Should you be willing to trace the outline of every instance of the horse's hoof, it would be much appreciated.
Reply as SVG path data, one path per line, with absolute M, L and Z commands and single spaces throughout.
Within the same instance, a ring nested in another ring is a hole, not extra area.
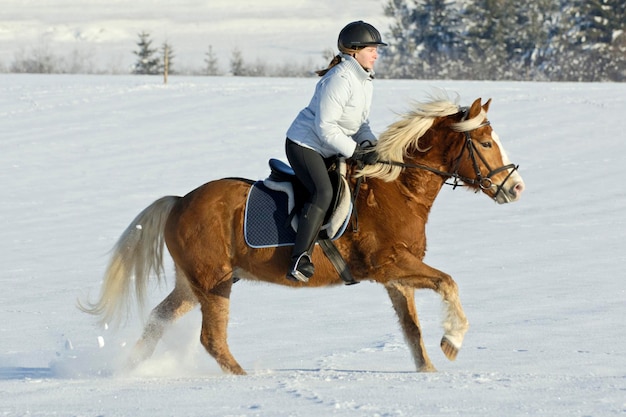
M 442 350 L 445 355 L 450 361 L 454 361 L 458 355 L 459 349 L 455 346 L 444 336 L 441 341 L 440 345 Z
M 234 375 L 247 375 L 247 372 L 242 368 L 238 365 L 235 366 L 223 367 L 223 370 L 227 373 Z
M 429 365 L 424 365 L 419 368 L 418 371 L 418 372 L 427 373 L 433 373 L 437 372 L 437 369 L 431 364 L 427 364 Z

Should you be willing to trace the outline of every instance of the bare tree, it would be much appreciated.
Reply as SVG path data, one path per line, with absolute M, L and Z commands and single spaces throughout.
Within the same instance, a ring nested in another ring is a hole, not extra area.
M 168 76 L 169 74 L 173 74 L 174 72 L 172 69 L 173 60 L 174 56 L 173 50 L 170 44 L 166 40 L 163 44 L 161 48 L 161 53 L 163 65 L 162 66 L 162 71 L 164 78 L 164 84 L 167 84 Z
M 51 50 L 48 44 L 44 42 L 38 46 L 27 52 L 26 50 L 22 48 L 15 54 L 15 58 L 9 70 L 14 73 L 57 73 L 62 72 L 62 59 L 54 54 Z

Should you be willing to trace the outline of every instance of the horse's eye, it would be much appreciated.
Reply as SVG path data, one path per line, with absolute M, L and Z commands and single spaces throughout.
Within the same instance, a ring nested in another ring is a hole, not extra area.
M 482 142 L 480 143 L 483 148 L 492 148 L 492 142 Z

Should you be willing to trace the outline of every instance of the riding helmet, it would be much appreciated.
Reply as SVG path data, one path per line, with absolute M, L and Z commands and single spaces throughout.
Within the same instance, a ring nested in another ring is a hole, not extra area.
M 363 47 L 379 45 L 386 46 L 387 44 L 382 41 L 380 33 L 374 26 L 362 21 L 356 21 L 350 23 L 343 28 L 340 33 L 338 39 L 338 45 L 339 49 L 358 49 Z

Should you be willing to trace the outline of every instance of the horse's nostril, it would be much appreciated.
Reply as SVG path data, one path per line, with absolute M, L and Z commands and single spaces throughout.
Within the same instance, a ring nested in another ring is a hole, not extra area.
M 524 191 L 525 187 L 524 183 L 522 182 L 518 182 L 514 187 L 514 191 L 515 191 L 517 195 L 519 195 Z

